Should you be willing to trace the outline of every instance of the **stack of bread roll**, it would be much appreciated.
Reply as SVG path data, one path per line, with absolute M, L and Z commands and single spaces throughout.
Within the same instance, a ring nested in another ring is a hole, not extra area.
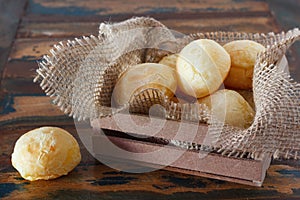
M 256 42 L 248 40 L 238 40 L 227 43 L 223 46 L 212 40 L 206 39 L 199 39 L 193 41 L 188 44 L 177 54 L 172 54 L 165 57 L 158 63 L 146 63 L 137 65 L 131 67 L 120 76 L 115 87 L 113 95 L 114 102 L 118 105 L 122 105 L 129 102 L 133 95 L 138 92 L 148 88 L 154 88 L 160 90 L 165 96 L 174 101 L 179 101 L 174 95 L 179 93 L 183 99 L 196 99 L 195 103 L 205 104 L 211 111 L 213 117 L 235 127 L 245 128 L 249 127 L 252 123 L 255 113 L 253 109 L 249 104 L 236 90 L 252 90 L 253 71 L 257 55 L 265 49 L 262 45 Z

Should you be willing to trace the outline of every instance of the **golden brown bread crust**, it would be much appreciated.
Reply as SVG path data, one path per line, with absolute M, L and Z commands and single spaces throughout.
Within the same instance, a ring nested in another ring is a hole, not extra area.
M 254 111 L 245 99 L 238 93 L 236 91 L 224 89 L 225 90 L 220 90 L 209 96 L 199 99 L 198 98 L 198 103 L 204 104 L 208 106 L 212 113 L 212 116 L 219 120 L 219 121 L 223 121 L 227 124 L 237 127 L 244 128 L 248 128 L 252 123 L 255 113 Z
M 122 75 L 118 80 L 116 84 L 114 89 L 113 94 L 114 103 L 119 106 L 129 102 L 133 95 L 139 92 L 148 88 L 152 88 L 160 90 L 164 94 L 170 98 L 174 95 L 177 87 L 177 83 L 175 70 L 168 66 L 162 64 L 152 63 L 142 63 L 144 64 L 139 64 L 131 67 L 125 72 Z
M 188 95 L 193 97 L 200 98 L 208 95 L 216 91 L 220 86 L 223 82 L 229 71 L 231 62 L 230 61 L 230 56 L 223 47 L 216 42 L 212 40 L 206 39 L 200 39 L 191 42 L 183 48 L 179 54 L 177 61 L 176 67 L 178 76 L 178 84 L 181 90 Z
M 81 157 L 79 146 L 77 142 L 73 136 L 66 131 L 60 128 L 54 127 L 42 127 L 28 132 L 21 136 L 16 142 L 12 156 L 12 164 L 19 172 L 23 178 L 32 181 L 42 179 L 47 180 L 56 178 L 60 176 L 67 174 L 80 163 Z
M 266 48 L 260 44 L 256 42 L 249 40 L 238 40 L 227 43 L 223 46 L 229 54 L 231 59 L 231 67 L 228 75 L 224 82 L 225 86 L 236 89 L 251 89 L 252 87 L 253 71 L 256 59 L 258 53 L 262 52 Z

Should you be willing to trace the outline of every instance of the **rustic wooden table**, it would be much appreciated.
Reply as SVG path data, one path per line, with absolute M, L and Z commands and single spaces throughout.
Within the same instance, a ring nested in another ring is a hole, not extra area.
M 185 1 L 179 0 L 164 1 L 154 0 L 139 1 L 135 0 L 89 0 L 85 1 L 73 0 L 60 1 L 48 0 L 0 0 L 0 74 L 1 79 L 0 102 L 0 198 L 7 199 L 149 199 L 277 199 L 300 199 L 300 161 L 273 161 L 268 171 L 263 187 L 259 188 L 161 170 L 142 174 L 131 174 L 117 171 L 102 164 L 93 158 L 81 143 L 82 161 L 69 175 L 50 181 L 43 181 L 29 182 L 21 178 L 10 162 L 10 158 L 15 141 L 24 133 L 34 128 L 47 125 L 62 127 L 69 131 L 80 141 L 76 132 L 73 119 L 66 116 L 56 107 L 51 104 L 50 98 L 45 95 L 38 85 L 32 82 L 37 66 L 36 61 L 52 47 L 56 42 L 84 35 L 96 34 L 100 22 L 106 21 L 113 22 L 122 20 L 135 16 L 151 16 L 161 21 L 170 28 L 185 33 L 213 31 L 277 32 L 283 29 L 286 30 L 289 22 L 299 24 L 300 19 L 297 9 L 300 4 L 299 0 L 287 0 L 285 4 L 277 0 L 268 2 L 256 0 L 219 0 L 201 1 L 189 0 Z M 299 67 L 300 57 L 299 48 L 289 52 L 290 70 L 295 79 L 299 80 L 300 70 L 296 68 L 297 62 Z M 289 13 L 289 7 L 293 12 Z M 270 7 L 275 11 L 272 13 Z

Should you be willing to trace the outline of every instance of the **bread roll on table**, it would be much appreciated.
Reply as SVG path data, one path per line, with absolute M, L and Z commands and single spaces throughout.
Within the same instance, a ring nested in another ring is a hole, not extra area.
M 231 62 L 230 61 L 230 56 L 223 47 L 216 42 L 212 40 L 206 39 L 200 39 L 191 42 L 183 48 L 179 54 L 177 61 L 176 67 L 178 76 L 178 83 L 181 90 L 188 95 L 198 98 L 206 96 L 216 91 L 220 86 L 223 82 L 229 71 Z
M 12 164 L 19 172 L 23 178 L 32 181 L 41 179 L 45 180 L 57 178 L 58 177 L 67 174 L 80 163 L 81 157 L 79 146 L 77 142 L 73 136 L 66 131 L 60 128 L 54 127 L 41 127 L 28 132 L 20 137 L 15 144 L 14 151 L 12 155 Z
M 177 86 L 176 74 L 175 70 L 168 66 L 162 64 L 152 63 L 142 63 L 144 64 L 139 64 L 131 67 L 121 75 L 116 84 L 114 88 L 113 95 L 114 102 L 118 105 L 123 105 L 129 102 L 133 95 L 138 92 L 148 88 L 159 89 L 162 93 L 170 98 L 172 98 L 175 93 Z
M 231 67 L 228 75 L 224 82 L 225 86 L 236 89 L 251 89 L 252 87 L 253 71 L 257 56 L 260 52 L 264 51 L 265 47 L 258 43 L 250 40 L 238 40 L 227 43 L 223 46 L 229 54 L 231 59 Z

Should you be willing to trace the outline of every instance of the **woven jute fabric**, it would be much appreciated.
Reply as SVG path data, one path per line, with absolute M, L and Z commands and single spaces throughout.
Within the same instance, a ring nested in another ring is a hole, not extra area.
M 49 55 L 45 55 L 38 63 L 37 75 L 34 80 L 38 82 L 47 95 L 53 97 L 54 103 L 66 114 L 80 120 L 89 120 L 101 117 L 106 117 L 127 109 L 136 113 L 146 113 L 152 105 L 159 104 L 165 108 L 165 117 L 170 120 L 183 120 L 199 121 L 210 125 L 208 134 L 211 139 L 209 144 L 193 144 L 183 140 L 179 145 L 195 147 L 199 149 L 210 149 L 221 153 L 226 156 L 245 157 L 261 159 L 267 154 L 272 154 L 274 158 L 287 158 L 300 159 L 300 85 L 294 81 L 290 77 L 278 63 L 291 45 L 300 38 L 300 31 L 296 29 L 276 34 L 225 32 L 200 33 L 185 35 L 173 32 L 158 21 L 151 18 L 140 17 L 113 24 L 101 23 L 98 36 L 91 36 L 60 43 L 54 46 Z M 201 38 L 213 39 L 222 45 L 231 41 L 245 39 L 257 41 L 266 47 L 266 51 L 258 55 L 254 69 L 253 88 L 253 95 L 256 113 L 253 123 L 248 129 L 242 129 L 229 126 L 213 118 L 205 105 L 190 103 L 176 103 L 164 96 L 158 89 L 147 89 L 133 95 L 129 103 L 120 107 L 113 106 L 111 99 L 114 87 L 121 74 L 132 65 L 148 62 L 158 62 L 163 56 L 173 53 L 178 53 L 185 45 L 194 40 Z

